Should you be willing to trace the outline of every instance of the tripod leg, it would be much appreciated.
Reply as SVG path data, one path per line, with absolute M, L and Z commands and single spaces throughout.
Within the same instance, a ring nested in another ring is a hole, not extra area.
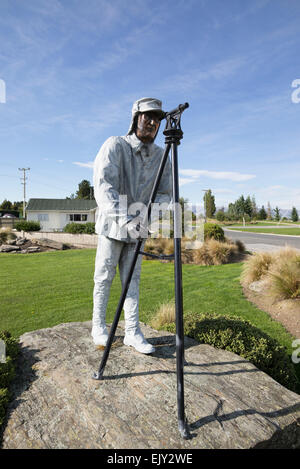
M 93 374 L 93 379 L 99 380 L 103 379 L 103 374 L 108 357 L 118 324 L 121 314 L 131 280 L 143 240 L 137 241 L 135 250 L 130 269 L 119 301 L 113 322 L 110 331 L 108 339 L 101 362 L 99 368 L 98 372 Z
M 177 144 L 172 142 L 172 166 L 174 210 L 174 262 L 175 284 L 176 325 L 176 360 L 177 382 L 177 395 L 178 417 L 178 426 L 181 436 L 186 439 L 190 437 L 185 417 L 184 404 L 184 377 L 183 373 L 184 363 L 184 339 L 183 316 L 182 274 L 181 254 L 182 216 L 179 204 L 179 193 L 178 170 L 178 165 Z

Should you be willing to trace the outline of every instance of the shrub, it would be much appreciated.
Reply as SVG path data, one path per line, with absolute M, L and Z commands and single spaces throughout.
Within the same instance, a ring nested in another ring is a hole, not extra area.
M 300 254 L 295 250 L 288 248 L 286 248 L 279 251 L 274 257 L 274 261 L 268 275 L 270 279 L 270 294 L 276 299 L 291 299 L 300 298 Z
M 292 248 L 286 247 L 275 253 L 257 253 L 249 257 L 244 264 L 241 278 L 243 285 L 248 285 L 253 282 L 264 278 L 268 280 L 269 288 L 269 294 L 275 300 L 300 298 L 300 255 L 298 251 Z
M 144 251 L 147 252 L 154 254 L 159 255 L 163 254 L 170 255 L 174 253 L 174 243 L 173 239 L 161 237 L 156 237 L 158 238 L 148 238 L 144 246 Z
M 299 382 L 293 365 L 285 349 L 275 340 L 254 326 L 248 321 L 240 319 L 235 319 L 225 315 L 220 315 L 209 313 L 186 313 L 184 321 L 184 334 L 193 338 L 199 342 L 232 352 L 248 360 L 261 370 L 269 375 L 274 379 L 284 386 L 293 391 L 299 390 Z M 174 323 L 170 323 L 164 327 L 169 331 L 175 333 L 176 328 Z
M 245 253 L 246 249 L 244 243 L 242 241 L 238 240 L 236 240 L 235 243 L 237 247 L 239 253 Z
M 162 328 L 167 324 L 174 322 L 176 317 L 175 312 L 175 306 L 174 302 L 175 301 L 167 303 L 161 304 L 153 319 L 152 319 L 150 324 L 153 328 L 158 330 Z
M 226 217 L 225 213 L 223 212 L 225 211 L 219 210 L 216 214 L 216 219 L 221 222 L 225 221 Z
M 243 266 L 243 269 L 241 277 L 242 283 L 247 285 L 255 281 L 259 280 L 268 273 L 270 267 L 274 259 L 271 253 L 263 252 L 259 253 L 256 253 L 248 257 Z
M 193 256 L 195 264 L 206 265 L 219 265 L 227 263 L 233 260 L 234 256 L 238 255 L 238 248 L 235 243 L 225 242 L 221 242 L 214 239 L 207 239 L 200 248 L 194 250 Z
M 233 243 L 227 239 L 223 242 L 218 241 L 213 239 L 209 239 L 204 242 L 200 248 L 194 249 L 190 249 L 189 246 L 191 240 L 183 237 L 181 245 L 181 257 L 182 263 L 206 265 L 218 265 L 228 263 L 234 260 L 234 259 L 240 252 L 244 252 L 245 248 L 242 242 L 238 242 L 241 244 Z M 148 238 L 146 242 L 143 250 L 152 254 L 160 255 L 163 254 L 169 255 L 174 253 L 174 247 L 173 240 L 159 237 L 160 238 Z M 150 257 L 145 257 L 145 259 L 150 259 Z
M 83 231 L 87 234 L 95 234 L 95 223 L 91 222 L 87 222 L 85 225 L 85 231 Z
M 0 243 L 5 243 L 9 240 L 11 240 L 16 239 L 16 235 L 13 233 L 9 229 L 5 229 L 0 231 Z
M 40 231 L 41 227 L 40 222 L 30 221 L 23 220 L 23 221 L 16 222 L 14 228 L 18 231 L 24 231 L 28 232 L 35 231 Z
M 70 223 L 65 226 L 63 231 L 67 233 L 76 234 L 95 234 L 95 223 L 88 222 L 86 223 L 76 223 L 72 222 L 74 223 Z
M 4 341 L 6 348 L 6 363 L 0 363 L 0 427 L 4 420 L 5 416 L 6 408 L 10 398 L 10 394 L 8 389 L 9 385 L 13 378 L 15 374 L 15 368 L 14 363 L 16 359 L 18 352 L 18 344 L 16 339 L 12 338 L 10 333 L 6 331 L 0 331 L 0 340 Z
M 157 238 L 148 238 L 144 246 L 143 251 L 151 254 L 160 255 L 164 254 L 166 255 L 170 255 L 174 254 L 174 243 L 173 239 L 167 238 L 159 237 Z M 187 240 L 188 244 L 191 240 L 189 239 L 182 238 L 181 249 L 181 257 L 182 263 L 194 263 L 193 256 L 193 249 L 186 249 L 185 244 Z M 143 256 L 147 260 L 152 259 L 151 257 Z M 171 262 L 171 260 L 166 260 L 163 262 Z
M 211 223 L 205 223 L 204 226 L 204 240 L 210 239 L 212 238 L 219 241 L 223 241 L 225 240 L 224 231 L 219 225 Z

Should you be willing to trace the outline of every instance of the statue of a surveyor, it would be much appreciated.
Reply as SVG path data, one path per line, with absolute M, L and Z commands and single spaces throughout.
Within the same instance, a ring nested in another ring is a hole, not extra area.
M 100 149 L 95 161 L 93 182 L 95 196 L 98 207 L 97 211 L 96 230 L 98 237 L 98 245 L 95 263 L 93 305 L 93 318 L 92 335 L 95 345 L 107 345 L 108 333 L 106 325 L 106 311 L 111 286 L 118 264 L 122 285 L 124 285 L 134 253 L 137 236 L 147 237 L 148 230 L 145 224 L 141 224 L 142 218 L 132 214 L 128 207 L 138 203 L 147 206 L 164 150 L 158 146 L 154 142 L 160 126 L 160 122 L 164 115 L 161 101 L 153 98 L 144 98 L 137 100 L 133 105 L 131 122 L 127 136 L 108 138 Z M 124 304 L 125 322 L 125 330 L 124 345 L 132 346 L 139 352 L 147 354 L 153 353 L 155 349 L 144 337 L 139 325 L 139 286 L 142 256 L 139 255 Z M 161 181 L 155 203 L 166 204 L 170 202 L 172 195 L 171 165 L 168 159 Z M 127 200 L 127 206 L 123 204 Z

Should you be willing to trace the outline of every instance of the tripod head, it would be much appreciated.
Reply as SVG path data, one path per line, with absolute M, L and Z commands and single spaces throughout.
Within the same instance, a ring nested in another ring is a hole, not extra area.
M 173 115 L 182 114 L 182 113 L 185 109 L 189 107 L 189 103 L 183 103 L 185 104 L 180 104 L 175 108 L 172 110 L 168 112 L 165 112 L 165 114 L 163 118 L 167 118 L 169 116 Z
M 188 102 L 183 104 L 179 104 L 177 107 L 170 111 L 165 113 L 164 117 L 166 120 L 166 125 L 165 129 L 163 133 L 166 137 L 165 139 L 165 143 L 175 143 L 179 145 L 182 138 L 183 134 L 180 123 L 182 114 L 185 109 L 189 107 Z

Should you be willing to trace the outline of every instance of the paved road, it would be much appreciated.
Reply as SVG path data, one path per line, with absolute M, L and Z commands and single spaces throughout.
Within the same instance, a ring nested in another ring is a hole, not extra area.
M 270 251 L 280 249 L 280 247 L 289 246 L 300 250 L 300 236 L 277 235 L 271 234 L 265 234 L 246 232 L 242 232 L 234 231 L 223 228 L 226 236 L 234 241 L 239 239 L 246 245 L 246 249 L 252 251 Z

